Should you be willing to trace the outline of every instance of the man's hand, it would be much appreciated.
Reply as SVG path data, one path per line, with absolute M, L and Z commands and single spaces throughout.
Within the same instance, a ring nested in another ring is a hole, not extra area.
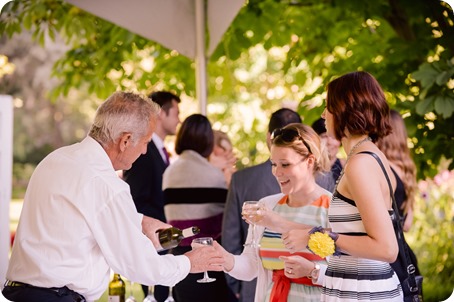
M 200 246 L 184 254 L 190 259 L 191 265 L 190 273 L 198 273 L 208 271 L 223 271 L 224 259 L 222 253 L 218 250 L 211 246 Z
M 156 232 L 160 230 L 165 229 L 172 227 L 172 225 L 168 224 L 156 219 L 144 215 L 142 221 L 142 232 L 150 239 L 157 250 L 162 250 L 162 248 L 159 242 L 159 240 Z

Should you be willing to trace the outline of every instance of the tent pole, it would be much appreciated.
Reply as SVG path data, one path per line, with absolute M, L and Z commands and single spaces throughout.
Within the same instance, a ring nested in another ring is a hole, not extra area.
M 199 102 L 199 109 L 201 114 L 206 115 L 207 99 L 207 82 L 206 57 L 205 40 L 206 18 L 205 0 L 195 0 L 196 40 L 196 59 L 195 57 L 196 65 L 196 96 Z

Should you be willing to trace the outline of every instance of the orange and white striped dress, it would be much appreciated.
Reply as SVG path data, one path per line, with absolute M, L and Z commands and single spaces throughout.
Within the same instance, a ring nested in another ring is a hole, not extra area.
M 321 226 L 324 228 L 329 228 L 328 215 L 328 209 L 331 197 L 330 193 L 326 191 L 326 195 L 321 196 L 310 204 L 302 207 L 289 207 L 287 203 L 288 196 L 283 196 L 273 209 L 274 212 L 278 213 L 283 217 L 291 221 L 314 226 Z M 292 254 L 285 248 L 281 238 L 281 234 L 265 229 L 262 237 L 260 241 L 260 248 L 259 253 L 263 267 L 268 270 L 278 271 L 284 269 L 284 264 L 278 257 L 282 256 L 299 255 L 309 260 L 318 262 L 326 265 L 326 260 L 315 255 L 306 249 Z M 307 278 L 307 284 L 303 281 L 304 284 L 291 283 L 287 299 L 288 302 L 305 301 L 320 301 L 322 287 L 314 286 L 311 280 Z M 274 284 L 273 280 L 268 287 L 265 301 L 270 301 L 270 297 Z

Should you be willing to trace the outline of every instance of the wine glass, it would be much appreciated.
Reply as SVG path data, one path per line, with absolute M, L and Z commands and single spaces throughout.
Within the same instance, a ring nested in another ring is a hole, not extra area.
M 153 286 L 148 286 L 148 293 L 146 297 L 144 298 L 143 302 L 157 302 L 156 297 L 155 299 L 154 294 L 153 290 L 154 290 Z
M 130 294 L 128 298 L 124 301 L 127 302 L 137 302 L 134 296 L 133 297 L 133 293 L 132 289 L 134 285 L 134 282 L 131 281 L 130 283 L 130 287 L 129 290 Z
M 163 302 L 175 302 L 174 298 L 173 297 L 172 291 L 172 287 L 169 287 L 169 294 L 165 301 Z
M 260 244 L 256 241 L 255 234 L 256 222 L 260 220 L 263 216 L 258 212 L 260 211 L 264 209 L 264 208 L 263 204 L 258 201 L 245 201 L 243 204 L 242 211 L 242 215 L 246 217 L 251 223 L 252 225 L 252 229 L 251 238 L 250 242 L 244 244 L 244 246 L 257 247 L 255 248 L 260 247 Z
M 201 246 L 202 245 L 213 245 L 213 238 L 211 237 L 202 237 L 200 238 L 196 238 L 192 240 L 193 245 L 193 248 L 197 248 Z M 202 283 L 207 283 L 212 282 L 216 280 L 215 278 L 210 278 L 207 271 L 204 272 L 204 277 L 201 279 L 197 280 L 197 282 Z

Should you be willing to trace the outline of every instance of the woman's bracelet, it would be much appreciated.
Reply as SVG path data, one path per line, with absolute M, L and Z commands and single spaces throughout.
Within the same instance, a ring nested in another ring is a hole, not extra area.
M 326 258 L 327 256 L 336 255 L 340 255 L 340 251 L 336 245 L 336 242 L 339 236 L 336 232 L 326 231 L 320 226 L 312 228 L 309 232 L 309 238 L 307 248 L 308 250 L 322 258 Z

